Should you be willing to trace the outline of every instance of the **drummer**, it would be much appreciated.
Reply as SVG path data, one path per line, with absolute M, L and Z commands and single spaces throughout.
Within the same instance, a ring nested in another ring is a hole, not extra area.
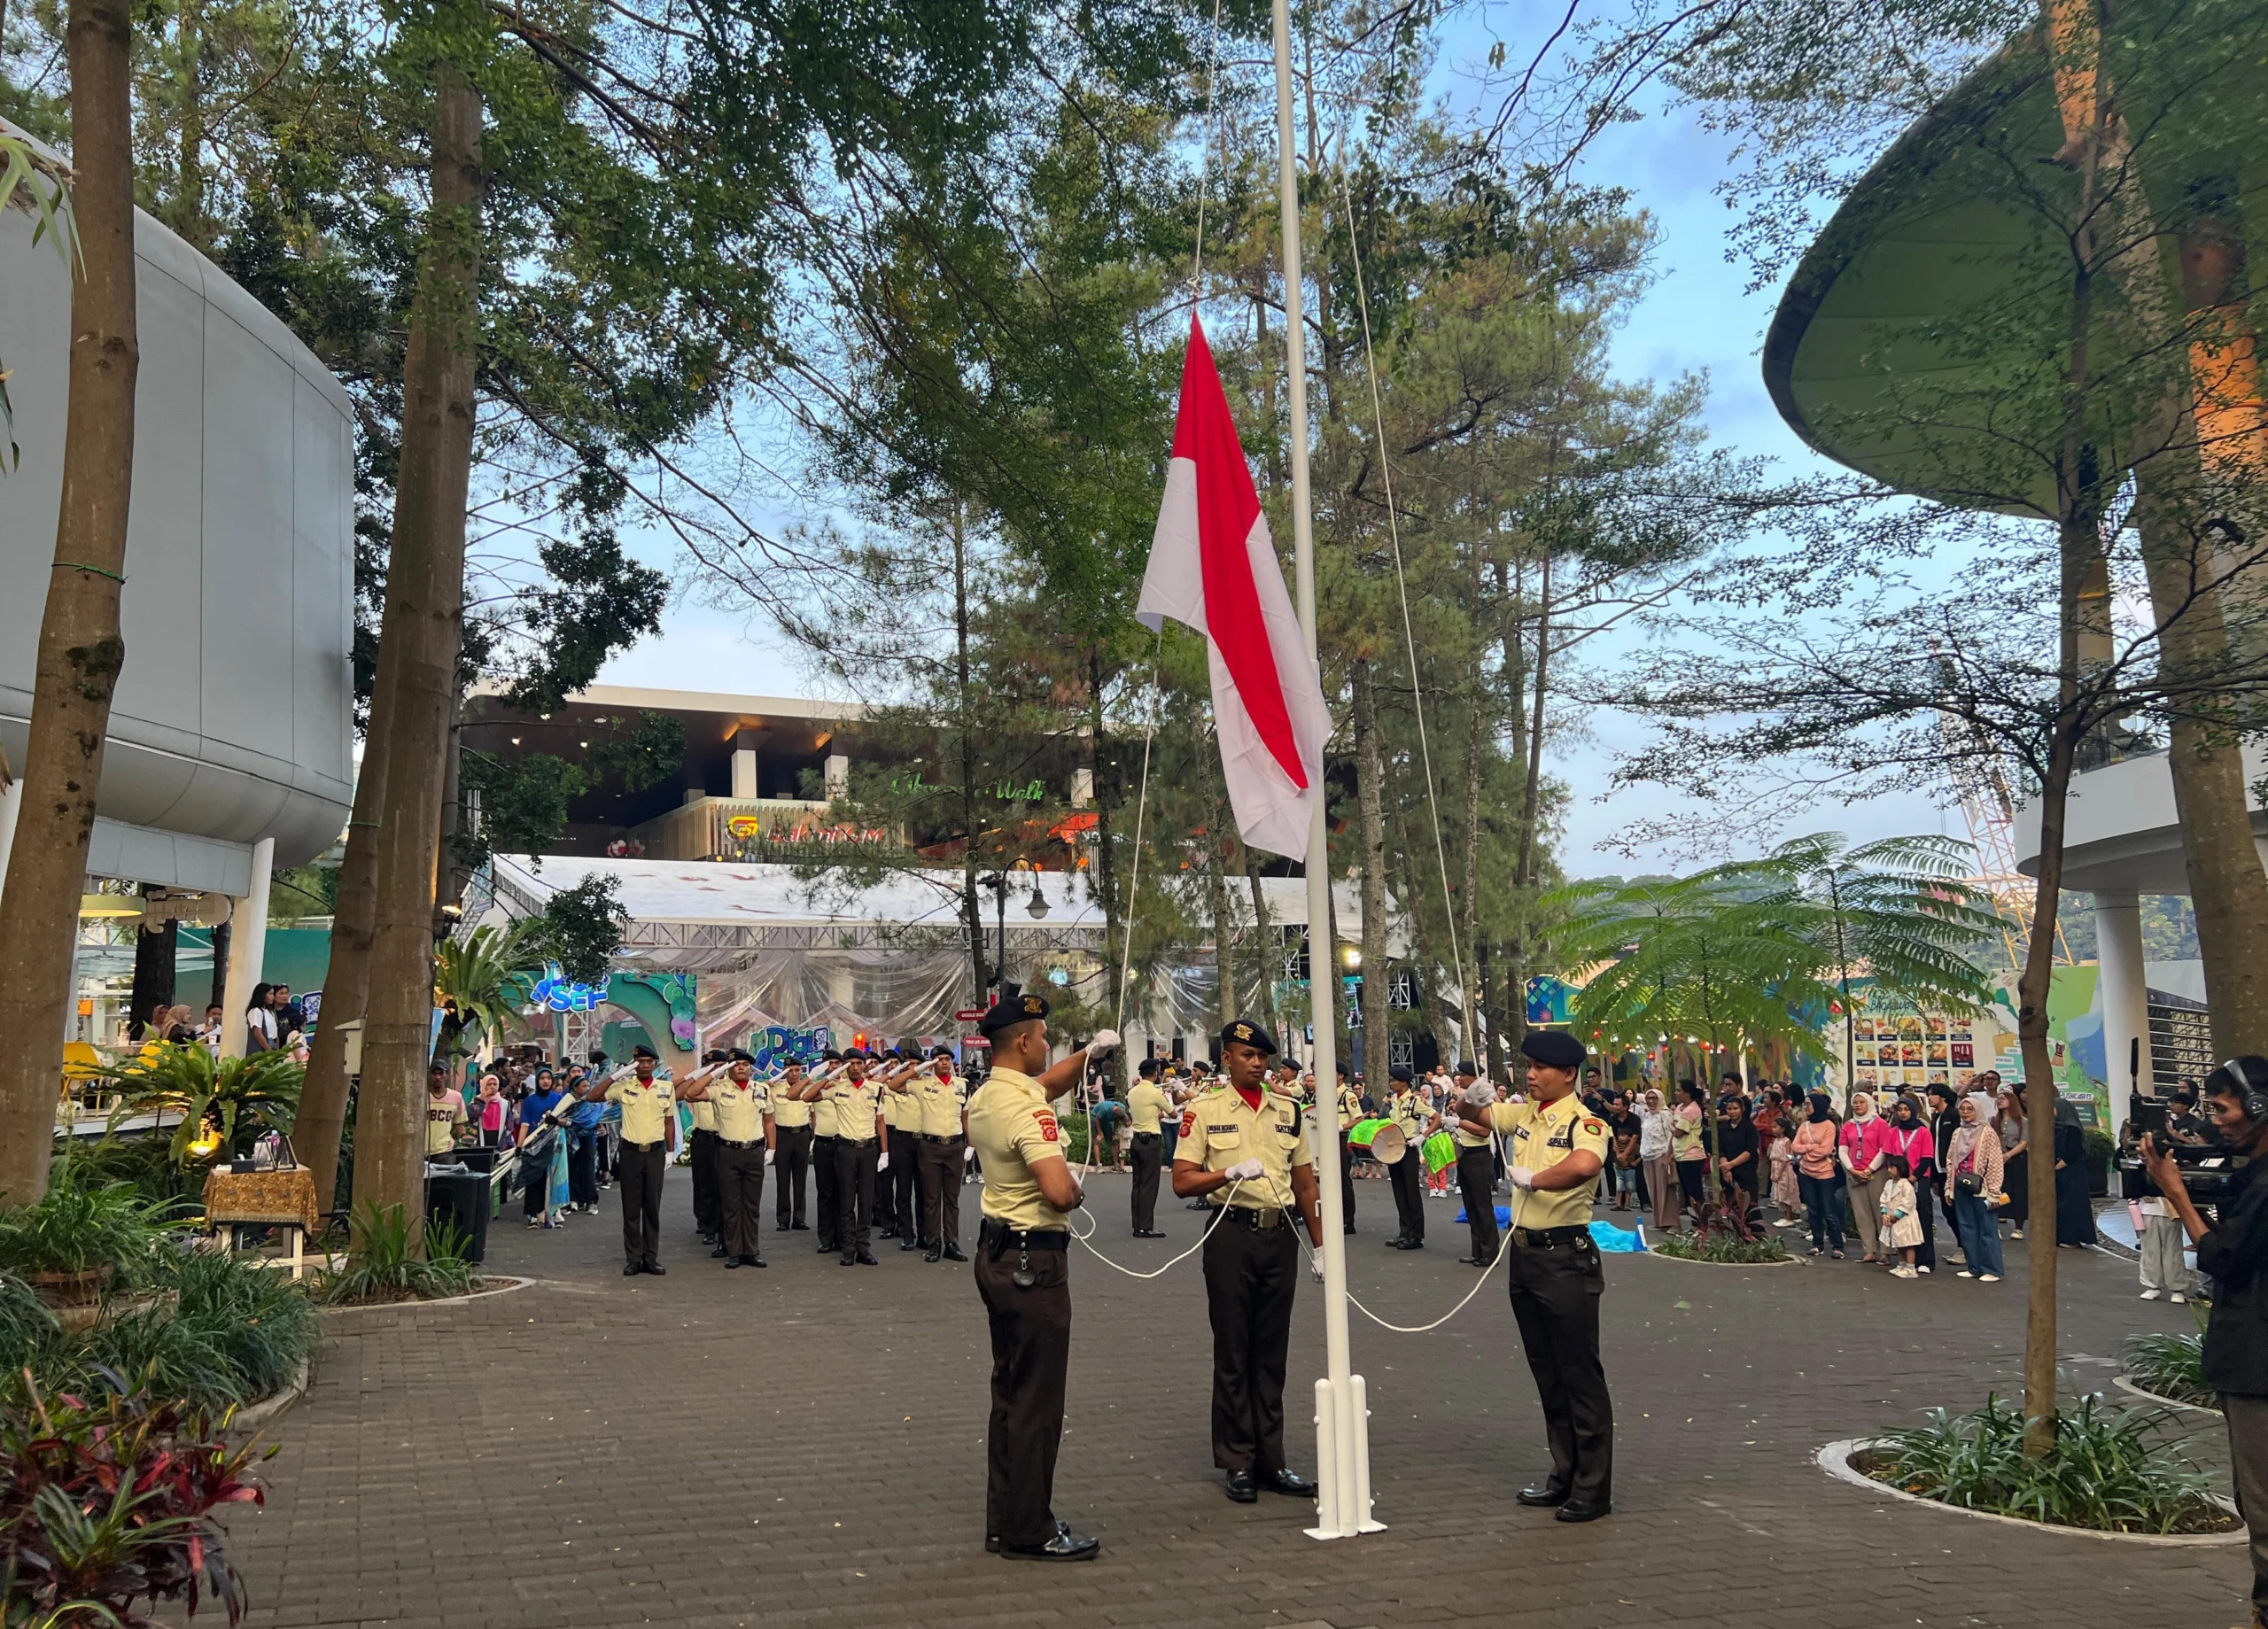
M 1441 1129 L 1441 1116 L 1424 1101 L 1415 1088 L 1413 1072 L 1408 1066 L 1394 1065 L 1389 1072 L 1394 1085 L 1385 1114 L 1401 1129 L 1408 1148 L 1402 1157 L 1388 1167 L 1400 1230 L 1386 1247 L 1401 1250 L 1423 1249 L 1425 1230 L 1423 1206 L 1423 1144 L 1426 1137 Z

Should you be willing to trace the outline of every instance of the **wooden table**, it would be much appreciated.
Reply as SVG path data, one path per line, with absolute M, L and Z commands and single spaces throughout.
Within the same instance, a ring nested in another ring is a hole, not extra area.
M 317 1195 L 311 1170 L 302 1165 L 265 1171 L 230 1172 L 215 1169 L 207 1174 L 203 1197 L 207 1228 L 215 1230 L 258 1225 L 287 1228 L 291 1235 L 291 1266 L 295 1281 L 304 1274 L 306 1237 L 318 1230 Z

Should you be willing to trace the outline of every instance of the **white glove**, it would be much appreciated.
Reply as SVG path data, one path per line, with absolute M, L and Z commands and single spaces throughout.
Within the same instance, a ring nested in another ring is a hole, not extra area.
M 1324 1267 L 1320 1256 L 1312 1256 L 1310 1260 L 1311 1272 L 1316 1282 L 1322 1283 L 1324 1277 Z
M 886 1151 L 879 1154 L 877 1168 L 878 1172 L 886 1171 L 889 1167 L 890 1156 Z
M 1242 1181 L 1246 1182 L 1260 1180 L 1264 1175 L 1264 1167 L 1258 1158 L 1250 1158 L 1226 1168 L 1222 1174 L 1232 1182 Z
M 1476 1106 L 1488 1106 L 1495 1101 L 1495 1089 L 1487 1082 L 1477 1082 L 1464 1092 L 1462 1099 L 1466 1105 Z
M 1106 1028 L 1097 1032 L 1085 1049 L 1090 1059 L 1100 1058 L 1115 1050 L 1121 1043 L 1121 1036 L 1115 1029 Z
M 767 1147 L 765 1156 L 764 1163 L 767 1167 L 773 1166 L 776 1151 L 773 1148 Z
M 1531 1167 L 1513 1167 L 1509 1171 L 1510 1181 L 1516 1190 L 1532 1191 L 1535 1173 Z
M 972 1147 L 966 1147 L 964 1152 L 964 1163 L 965 1167 L 974 1161 L 977 1152 Z

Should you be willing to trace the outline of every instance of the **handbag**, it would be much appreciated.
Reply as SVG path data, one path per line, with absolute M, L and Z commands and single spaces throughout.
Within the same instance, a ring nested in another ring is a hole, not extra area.
M 1955 1175 L 1955 1189 L 1958 1193 L 1974 1197 L 1983 1193 L 1981 1174 L 1973 1169 L 1963 1169 Z

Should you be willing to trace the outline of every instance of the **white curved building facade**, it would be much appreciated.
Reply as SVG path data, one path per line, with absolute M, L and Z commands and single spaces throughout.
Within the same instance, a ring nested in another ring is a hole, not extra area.
M 137 213 L 140 370 L 122 617 L 127 655 L 110 721 L 90 873 L 239 897 L 266 890 L 260 861 L 299 865 L 330 847 L 345 826 L 352 795 L 353 438 L 351 402 L 335 379 L 276 317 L 167 229 Z M 52 560 L 67 405 L 70 275 L 50 240 L 33 245 L 30 216 L 0 209 L 0 368 L 7 368 L 21 464 L 0 477 L 0 740 L 12 765 L 23 763 L 38 634 Z

